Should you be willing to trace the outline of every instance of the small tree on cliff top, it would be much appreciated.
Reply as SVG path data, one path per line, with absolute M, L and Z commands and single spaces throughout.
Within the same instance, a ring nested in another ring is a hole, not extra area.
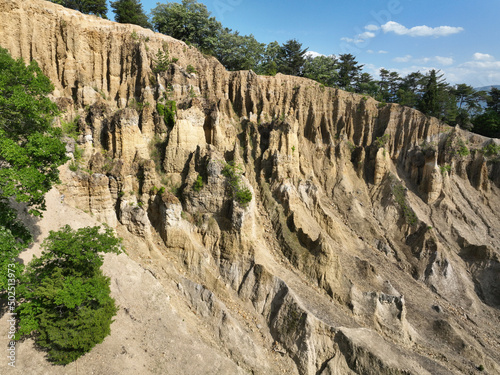
M 142 5 L 138 0 L 120 0 L 116 1 L 111 1 L 111 9 L 112 7 L 115 14 L 115 21 L 121 23 L 126 23 L 135 24 L 141 26 L 145 28 L 151 28 L 147 15 L 144 13 Z
M 83 13 L 88 14 L 93 14 L 99 16 L 103 18 L 107 18 L 106 14 L 107 12 L 107 7 L 106 0 L 50 0 L 50 1 L 64 6 L 71 9 L 77 10 Z

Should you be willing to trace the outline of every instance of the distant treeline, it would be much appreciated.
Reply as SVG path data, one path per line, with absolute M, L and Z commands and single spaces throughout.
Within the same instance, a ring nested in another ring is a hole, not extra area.
M 215 57 L 229 70 L 252 70 L 258 74 L 267 75 L 283 74 L 307 77 L 329 87 L 333 87 L 370 96 L 381 102 L 396 103 L 418 109 L 424 113 L 438 118 L 451 125 L 459 125 L 463 128 L 491 137 L 500 137 L 500 90 L 492 88 L 490 92 L 478 91 L 466 84 L 450 85 L 439 71 L 432 70 L 424 74 L 417 71 L 402 77 L 397 72 L 380 69 L 379 73 L 380 79 L 375 79 L 368 73 L 362 71 L 363 67 L 352 54 L 344 54 L 312 57 L 297 39 L 291 39 L 281 45 L 275 41 L 268 44 L 258 42 L 252 34 L 244 35 L 225 27 L 210 14 L 205 5 L 194 0 L 182 0 L 182 3 L 159 3 L 151 11 L 150 18 L 145 14 L 139 0 L 119 0 L 110 2 L 117 22 L 136 24 L 173 37 L 195 46 L 204 53 Z M 107 9 L 106 0 L 50 0 L 67 7 L 106 18 Z

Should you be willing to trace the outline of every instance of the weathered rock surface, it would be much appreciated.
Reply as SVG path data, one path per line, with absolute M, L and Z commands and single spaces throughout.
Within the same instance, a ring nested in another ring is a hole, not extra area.
M 136 354 L 149 373 L 218 374 L 451 374 L 474 373 L 481 364 L 489 374 L 500 373 L 500 293 L 500 168 L 498 158 L 485 155 L 480 149 L 492 140 L 449 127 L 415 110 L 397 105 L 383 105 L 370 98 L 324 87 L 311 80 L 281 75 L 266 77 L 248 71 L 228 72 L 216 61 L 181 42 L 132 25 L 122 25 L 81 14 L 41 0 L 0 0 L 0 44 L 17 57 L 36 60 L 55 85 L 54 96 L 68 120 L 77 119 L 80 135 L 77 144 L 84 151 L 78 172 L 63 168 L 60 188 L 68 203 L 113 226 L 125 238 L 129 259 L 121 255 L 115 264 L 123 269 L 113 277 L 115 297 L 128 308 L 117 317 L 117 324 L 131 314 L 140 317 L 143 299 L 124 298 L 131 278 L 147 287 L 148 309 L 159 308 L 166 316 L 153 316 L 158 334 L 146 353 Z M 111 358 L 119 357 L 117 341 L 127 336 L 134 346 L 151 326 L 137 317 L 139 323 L 120 325 L 121 332 L 108 337 L 112 344 L 103 355 L 102 365 L 92 364 L 95 373 L 113 373 Z M 167 49 L 174 61 L 166 72 L 153 73 L 156 52 Z M 253 198 L 248 204 L 238 204 L 237 193 L 247 187 Z M 172 338 L 167 337 L 173 321 L 187 320 Z M 166 115 L 165 110 L 173 100 L 177 109 Z M 187 332 L 198 332 L 201 338 L 191 341 Z M 175 295 L 175 306 L 161 299 Z M 47 364 L 45 373 L 59 373 Z M 192 65 L 197 73 L 188 73 L 187 66 Z M 229 162 L 236 166 L 231 178 Z

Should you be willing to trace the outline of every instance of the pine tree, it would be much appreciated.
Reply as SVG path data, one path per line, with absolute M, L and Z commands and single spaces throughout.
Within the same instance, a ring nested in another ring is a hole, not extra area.
M 351 90 L 355 87 L 360 76 L 361 71 L 364 65 L 360 65 L 356 60 L 355 56 L 351 54 L 340 54 L 339 59 L 338 84 L 339 87 L 345 90 Z
M 437 81 L 442 78 L 442 74 L 438 77 L 436 70 L 432 69 L 429 74 L 426 78 L 426 82 L 422 99 L 418 106 L 421 111 L 426 114 L 432 116 L 439 118 L 441 117 L 440 94 L 440 83 Z
M 305 58 L 304 56 L 308 48 L 302 49 L 302 44 L 296 40 L 292 39 L 283 44 L 280 50 L 279 56 L 278 71 L 284 74 L 298 76 L 302 74 L 302 70 L 305 63 Z
M 111 9 L 112 7 L 115 14 L 115 21 L 121 23 L 126 23 L 135 24 L 141 26 L 145 28 L 151 28 L 151 25 L 146 14 L 144 13 L 142 5 L 138 0 L 119 0 L 111 2 Z

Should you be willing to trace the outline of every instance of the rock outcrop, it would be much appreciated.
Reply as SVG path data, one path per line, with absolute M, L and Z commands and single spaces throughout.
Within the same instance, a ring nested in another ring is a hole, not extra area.
M 472 373 L 481 365 L 491 374 L 500 372 L 500 297 L 498 287 L 500 267 L 500 170 L 498 157 L 486 155 L 481 149 L 492 140 L 450 127 L 415 110 L 323 86 L 309 79 L 279 75 L 274 77 L 258 76 L 252 71 L 228 72 L 214 59 L 179 41 L 132 25 L 123 25 L 78 13 L 42 0 L 0 0 L 0 44 L 15 57 L 36 60 L 55 85 L 53 96 L 64 113 L 64 121 L 76 121 L 80 135 L 76 146 L 84 152 L 78 167 L 63 167 L 61 189 L 68 203 L 92 214 L 113 227 L 125 238 L 129 257 L 148 269 L 171 294 L 173 284 L 180 302 L 176 307 L 204 337 L 192 350 L 209 347 L 224 361 L 219 373 L 290 374 L 447 374 Z M 155 70 L 158 51 L 168 51 L 173 63 L 163 72 Z M 167 373 L 168 362 L 152 358 L 149 373 Z M 179 350 L 185 347 L 185 335 L 178 334 Z M 249 202 L 242 200 L 242 194 L 252 194 Z M 124 272 L 139 272 L 127 266 Z

